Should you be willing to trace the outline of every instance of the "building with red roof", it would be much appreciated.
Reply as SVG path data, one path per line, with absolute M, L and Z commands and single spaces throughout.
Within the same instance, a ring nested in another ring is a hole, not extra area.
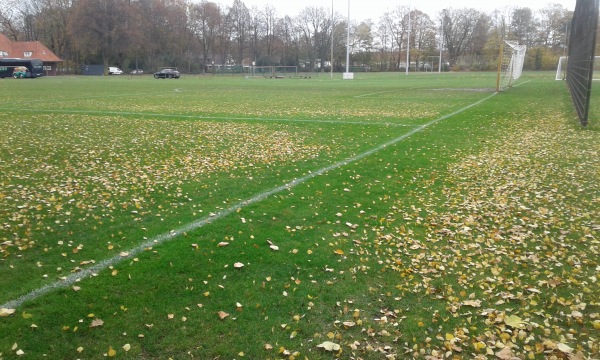
M 44 45 L 38 41 L 25 41 L 27 42 L 12 41 L 3 34 L 0 33 L 0 58 L 8 58 L 39 59 L 43 61 L 44 65 L 44 70 L 46 75 L 56 75 L 58 64 L 63 61 Z

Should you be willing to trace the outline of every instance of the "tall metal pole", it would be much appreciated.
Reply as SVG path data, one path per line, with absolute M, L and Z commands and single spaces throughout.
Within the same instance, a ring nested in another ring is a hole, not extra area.
M 347 23 L 348 21 L 347 28 L 347 41 L 346 66 L 346 73 L 349 73 L 349 67 L 350 55 L 349 57 L 350 51 L 350 0 L 348 0 L 348 16 Z
M 439 64 L 438 73 L 441 73 L 442 67 L 442 62 L 443 46 L 444 42 L 443 35 L 444 37 L 443 27 L 443 23 L 444 19 L 442 14 L 441 24 L 440 39 L 440 47 Z
M 410 74 L 409 73 L 410 63 L 410 37 L 411 17 L 411 11 L 410 4 L 409 2 L 408 15 L 408 24 L 407 43 L 407 47 L 406 66 L 406 75 Z
M 333 78 L 333 56 L 334 28 L 334 4 L 333 0 L 332 0 L 331 13 L 331 40 L 330 59 L 330 78 Z

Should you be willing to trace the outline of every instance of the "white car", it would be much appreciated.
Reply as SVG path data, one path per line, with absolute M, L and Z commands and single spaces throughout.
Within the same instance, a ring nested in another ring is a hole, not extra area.
M 116 67 L 108 67 L 108 75 L 119 75 L 123 74 L 123 72 L 120 68 Z

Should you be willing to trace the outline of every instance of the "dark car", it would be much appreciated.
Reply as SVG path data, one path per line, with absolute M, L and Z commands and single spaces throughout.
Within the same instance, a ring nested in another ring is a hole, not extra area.
M 172 69 L 163 69 L 159 71 L 154 73 L 154 78 L 158 79 L 161 78 L 180 78 L 180 74 L 179 71 Z

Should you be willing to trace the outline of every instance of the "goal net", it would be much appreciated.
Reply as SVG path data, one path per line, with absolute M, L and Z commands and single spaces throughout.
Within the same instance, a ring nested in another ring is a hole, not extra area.
M 276 78 L 294 77 L 298 75 L 297 66 L 255 66 L 248 69 L 247 78 L 253 77 Z
M 566 76 L 568 65 L 568 56 L 560 56 L 557 67 L 556 75 L 555 80 L 566 80 Z M 600 56 L 594 56 L 594 66 L 592 76 L 593 81 L 600 81 Z
M 512 41 L 505 41 L 505 46 L 503 46 L 503 50 L 499 64 L 499 75 L 498 90 L 500 91 L 512 86 L 513 83 L 521 77 L 526 53 L 526 45 L 520 45 L 516 42 Z

